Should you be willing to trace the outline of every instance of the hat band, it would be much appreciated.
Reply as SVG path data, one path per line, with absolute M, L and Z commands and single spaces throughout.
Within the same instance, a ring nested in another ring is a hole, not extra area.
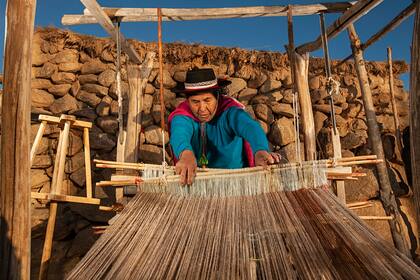
M 217 85 L 217 79 L 215 79 L 213 80 L 207 81 L 195 83 L 189 83 L 185 82 L 184 85 L 186 90 L 196 90 L 210 88 Z

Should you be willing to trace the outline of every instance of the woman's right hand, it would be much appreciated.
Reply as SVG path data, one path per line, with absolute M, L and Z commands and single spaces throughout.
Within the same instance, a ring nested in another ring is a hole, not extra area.
M 190 185 L 193 183 L 197 169 L 197 162 L 194 154 L 193 151 L 189 150 L 185 150 L 181 153 L 180 158 L 175 167 L 175 172 L 180 175 L 180 182 L 182 186 L 186 185 Z

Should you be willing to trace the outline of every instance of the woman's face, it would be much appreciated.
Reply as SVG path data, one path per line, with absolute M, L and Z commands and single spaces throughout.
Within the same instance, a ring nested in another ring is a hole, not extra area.
M 217 103 L 218 105 L 217 99 L 212 93 L 208 93 L 204 92 L 204 93 L 188 97 L 188 102 L 191 110 L 195 117 L 197 117 L 200 121 L 201 122 L 209 122 L 214 116 L 216 112 L 217 108 Z

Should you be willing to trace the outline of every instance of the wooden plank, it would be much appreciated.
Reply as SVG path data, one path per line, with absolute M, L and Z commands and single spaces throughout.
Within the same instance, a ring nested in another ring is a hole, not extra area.
M 251 6 L 249 7 L 215 8 L 162 8 L 162 21 L 174 21 L 197 20 L 232 18 L 265 17 L 270 17 L 287 16 L 288 6 Z M 104 8 L 104 13 L 111 18 L 120 17 L 122 22 L 140 22 L 149 21 L 158 22 L 158 17 L 156 13 L 156 8 Z M 356 2 L 334 2 L 328 3 L 301 5 L 292 5 L 294 15 L 298 16 L 313 15 L 321 12 L 328 13 L 332 13 L 343 12 L 352 6 Z M 93 24 L 98 22 L 93 13 L 88 10 L 84 10 L 84 15 L 64 15 L 61 21 L 63 25 Z
M 90 149 L 89 134 L 89 130 L 88 128 L 84 128 L 83 136 L 84 150 L 85 167 L 86 185 L 86 195 L 88 198 L 92 198 L 92 185 L 91 170 Z
M 3 97 L 1 133 L 1 156 L 0 171 L 1 175 L 0 190 L 0 273 L 2 279 L 30 279 L 31 243 L 30 190 L 30 130 L 31 70 L 31 58 L 36 0 L 8 0 L 6 6 L 5 54 L 4 59 L 4 92 L 8 92 Z
M 333 38 L 346 29 L 349 25 L 353 23 L 359 19 L 370 11 L 384 0 L 360 0 L 347 10 L 335 21 L 327 28 L 327 36 L 329 39 Z M 322 39 L 320 35 L 317 39 L 311 42 L 300 45 L 302 46 L 297 47 L 296 51 L 301 54 L 312 52 L 318 49 L 322 46 Z
M 420 224 L 420 146 L 417 144 L 420 143 L 420 1 L 416 1 L 416 13 L 414 21 L 414 27 L 412 43 L 411 56 L 410 81 L 410 144 L 411 165 L 414 199 L 417 211 L 417 223 Z M 420 234 L 420 226 L 418 231 Z
M 64 195 L 52 194 L 44 193 L 32 192 L 31 195 L 32 199 L 49 200 L 59 202 L 66 202 L 77 203 L 86 204 L 99 205 L 100 203 L 100 199 L 95 198 L 81 197 L 68 195 Z
M 46 121 L 42 121 L 38 130 L 31 149 L 30 154 L 30 166 L 32 166 L 34 158 L 35 158 L 37 148 L 41 141 L 46 127 L 47 122 Z
M 414 2 L 406 8 L 401 12 L 394 18 L 385 26 L 380 30 L 369 38 L 366 42 L 361 44 L 361 49 L 364 50 L 379 40 L 385 35 L 389 32 L 393 30 L 397 27 L 404 21 L 412 15 L 415 11 L 415 2 Z M 353 57 L 353 54 L 351 54 L 348 56 L 339 63 L 336 67 L 340 65 Z
M 141 125 L 143 106 L 143 93 L 153 65 L 153 60 L 155 56 L 155 52 L 148 52 L 144 61 L 141 66 L 137 65 L 129 64 L 127 70 L 129 89 L 129 104 L 127 120 L 126 151 L 125 149 L 125 162 L 130 162 L 134 163 L 138 161 L 138 154 L 140 142 Z
M 354 58 L 355 58 L 355 66 L 362 94 L 363 103 L 368 127 L 368 133 L 370 145 L 373 152 L 378 158 L 384 160 L 376 165 L 379 179 L 380 193 L 380 198 L 387 216 L 393 216 L 396 218 L 389 221 L 389 223 L 395 246 L 402 253 L 411 259 L 411 255 L 406 245 L 400 229 L 402 220 L 400 215 L 394 194 L 392 190 L 387 169 L 381 137 L 376 118 L 375 108 L 373 102 L 371 90 L 369 84 L 368 74 L 365 66 L 365 62 L 363 56 L 363 52 L 360 48 L 360 41 L 353 25 L 350 25 L 348 29 L 348 33 Z
M 38 119 L 42 121 L 46 121 L 52 123 L 58 124 L 62 121 L 60 121 L 60 117 L 56 117 L 47 115 L 39 115 Z M 72 123 L 72 127 L 83 128 L 92 128 L 92 124 L 91 122 L 76 120 Z
M 97 0 L 80 0 L 81 2 L 90 12 L 96 19 L 99 24 L 105 29 L 107 33 L 111 36 L 114 41 L 117 41 L 117 33 L 113 24 L 111 20 L 96 1 Z M 129 57 L 132 62 L 139 64 L 141 63 L 140 57 L 131 44 L 126 40 L 121 33 L 119 37 L 122 49 Z

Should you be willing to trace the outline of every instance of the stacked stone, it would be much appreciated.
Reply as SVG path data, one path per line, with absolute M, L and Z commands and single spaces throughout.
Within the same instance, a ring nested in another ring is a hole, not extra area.
M 34 38 L 32 81 L 32 113 L 55 115 L 68 114 L 75 115 L 78 119 L 92 122 L 93 126 L 90 132 L 90 138 L 92 158 L 116 160 L 116 152 L 118 128 L 118 103 L 116 79 L 115 45 L 111 40 L 86 37 L 65 31 L 47 29 L 36 32 Z M 292 82 L 287 56 L 282 54 L 190 45 L 173 44 L 166 47 L 163 80 L 166 117 L 184 98 L 175 94 L 171 89 L 185 80 L 185 72 L 192 66 L 213 68 L 218 77 L 228 79 L 232 82 L 228 87 L 228 94 L 244 104 L 248 113 L 259 122 L 268 137 L 272 150 L 280 152 L 291 161 L 295 161 L 296 154 Z M 341 140 L 343 156 L 363 155 L 369 153 L 367 128 L 358 81 L 351 64 L 345 64 L 344 67 L 333 67 L 333 78 L 340 83 L 340 93 L 334 96 L 336 119 Z M 58 239 L 67 253 L 61 257 L 68 258 L 68 262 L 76 262 L 94 240 L 88 225 L 106 222 L 110 216 L 99 212 L 96 208 L 73 204 L 63 208 L 58 219 Z M 145 88 L 143 107 L 140 155 L 139 161 L 159 164 L 162 160 L 162 143 L 160 123 L 159 85 L 160 77 L 156 61 Z M 332 157 L 332 146 L 329 140 L 330 108 L 323 65 L 311 59 L 309 86 L 313 107 L 317 140 L 321 158 Z M 40 192 L 49 192 L 54 160 L 60 128 L 51 125 L 47 127 L 32 168 L 32 190 Z M 371 66 L 369 76 L 378 120 L 385 138 L 394 133 L 389 87 L 384 64 L 377 63 Z M 82 137 L 81 131 L 72 130 L 65 170 L 66 178 L 63 187 L 66 193 L 73 195 L 84 195 L 85 179 Z M 347 182 L 346 187 L 349 201 L 360 201 L 377 197 L 378 185 L 373 169 L 362 169 L 367 175 L 366 184 Z M 408 94 L 404 91 L 402 82 L 396 78 L 396 96 L 401 128 L 408 126 Z M 33 225 L 42 234 L 49 209 L 34 200 Z M 127 116 L 128 84 L 126 66 L 126 56 L 122 56 L 121 85 L 123 100 L 123 114 Z M 93 181 L 108 179 L 112 171 L 93 168 Z M 140 56 L 144 57 L 147 50 L 154 49 L 155 45 L 133 42 Z M 393 141 L 385 141 L 388 160 L 395 160 Z M 113 194 L 97 188 L 94 194 L 106 203 Z M 40 124 L 34 121 L 32 125 L 33 140 Z M 165 156 L 170 163 L 171 159 L 167 149 Z M 398 172 L 403 171 L 401 165 L 395 165 Z M 76 240 L 82 240 L 88 243 L 82 246 Z M 168 143 L 168 132 L 164 143 Z

